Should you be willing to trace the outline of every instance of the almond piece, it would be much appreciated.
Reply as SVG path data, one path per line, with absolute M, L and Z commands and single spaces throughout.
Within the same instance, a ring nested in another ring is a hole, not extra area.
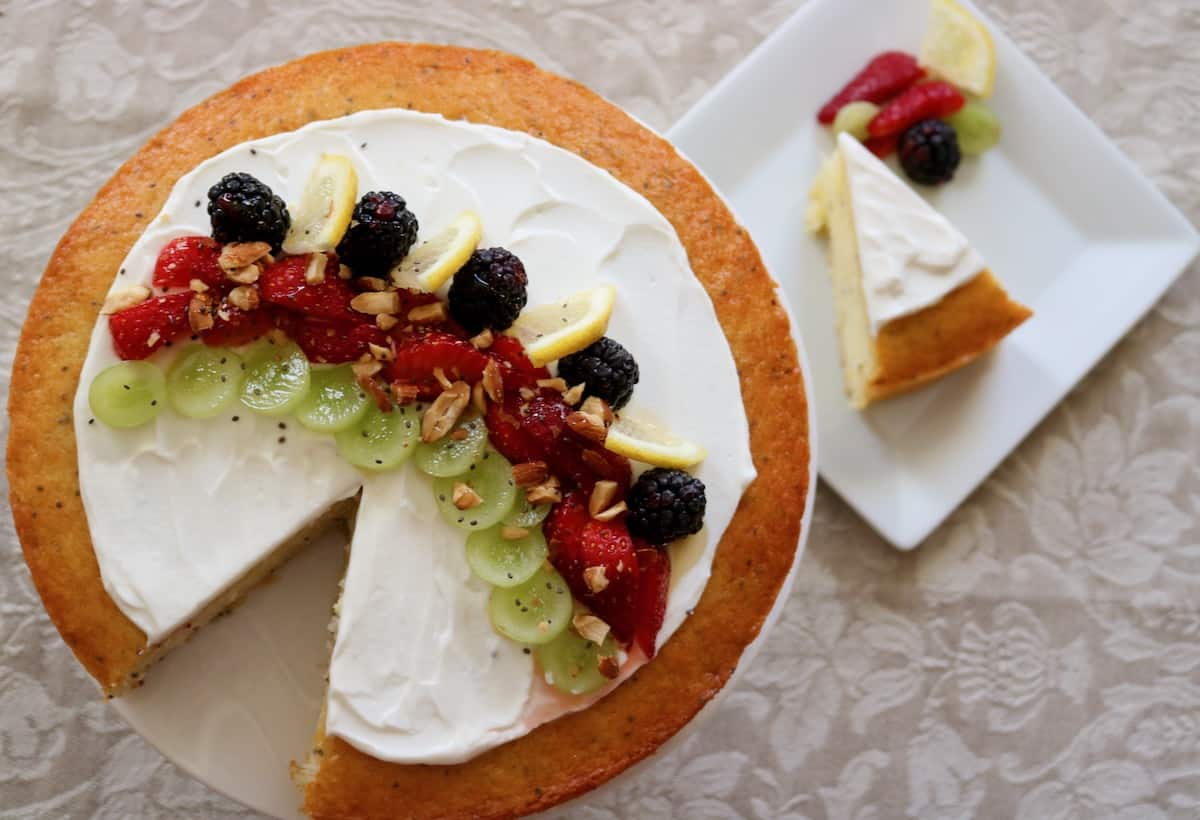
M 463 428 L 456 428 L 447 436 L 454 441 L 464 441 L 469 435 L 467 430 Z
M 539 379 L 536 383 L 538 387 L 556 390 L 561 393 L 565 393 L 568 387 L 564 379 L 560 378 L 549 378 L 545 379 Z
M 394 360 L 395 355 L 391 347 L 387 347 L 368 342 L 368 349 L 373 359 L 380 362 L 386 362 Z
M 572 624 L 578 634 L 586 640 L 598 645 L 602 644 L 609 633 L 610 627 L 605 621 L 591 614 L 580 613 L 573 616 Z
M 101 314 L 110 315 L 140 304 L 150 298 L 152 292 L 150 288 L 144 285 L 132 285 L 112 293 L 106 298 L 101 310 Z
M 609 582 L 606 576 L 606 570 L 604 566 L 594 566 L 585 568 L 583 572 L 583 578 L 586 585 L 591 592 L 598 593 L 607 588 Z
M 417 324 L 424 324 L 440 322 L 446 320 L 448 316 L 445 304 L 440 301 L 415 307 L 410 310 L 407 315 L 407 320 Z
M 392 383 L 391 388 L 392 395 L 397 405 L 407 405 L 415 402 L 420 392 L 418 386 L 406 384 L 398 381 Z
M 574 432 L 589 441 L 600 444 L 606 440 L 608 430 L 600 417 L 583 411 L 576 411 L 569 414 L 565 420 L 568 427 Z
M 574 406 L 578 404 L 581 400 L 586 387 L 585 383 L 580 383 L 573 386 L 563 393 L 563 400 L 569 405 Z
M 611 655 L 603 655 L 598 660 L 598 669 L 602 675 L 610 680 L 615 679 L 619 673 L 619 665 L 616 658 Z
M 435 399 L 422 418 L 421 437 L 423 442 L 428 443 L 439 440 L 451 430 L 470 401 L 470 388 L 465 382 L 457 381 Z
M 628 510 L 626 502 L 622 501 L 604 510 L 593 515 L 593 518 L 599 521 L 606 522 L 611 521 Z
M 433 370 L 433 374 L 435 378 L 444 390 L 448 390 L 452 384 L 451 380 L 446 375 L 443 368 L 439 367 L 435 367 Z
M 483 499 L 475 490 L 465 483 L 461 482 L 455 482 L 453 486 L 452 495 L 452 500 L 456 508 L 460 510 L 466 510 L 482 504 Z
M 162 339 L 160 334 L 157 330 L 152 332 L 147 338 L 146 345 L 148 348 L 152 348 Z
M 189 282 L 189 289 L 196 293 L 203 293 L 209 291 L 209 286 L 204 282 L 202 280 L 193 278 Z
M 239 284 L 253 284 L 257 282 L 261 275 L 261 268 L 256 264 L 252 264 L 226 272 L 225 277 L 229 280 Z
M 358 312 L 371 315 L 386 314 L 395 314 L 400 308 L 400 298 L 398 293 L 394 291 L 389 292 L 369 292 L 361 293 L 352 298 L 350 305 L 352 309 Z
M 596 481 L 588 503 L 589 516 L 596 517 L 598 513 L 610 507 L 618 492 L 620 486 L 614 481 L 608 480 Z
M 513 465 L 512 472 L 514 483 L 519 487 L 528 488 L 543 484 L 549 477 L 547 464 L 543 461 L 532 461 Z
M 390 330 L 398 323 L 398 319 L 396 317 L 386 314 L 377 314 L 375 321 L 378 328 L 386 332 Z
M 493 359 L 489 359 L 484 369 L 482 376 L 482 384 L 487 395 L 493 402 L 501 402 L 503 398 L 503 379 L 497 362 Z
M 227 273 L 242 269 L 258 261 L 270 253 L 270 245 L 265 242 L 257 241 L 255 242 L 234 242 L 228 243 L 223 246 L 218 259 L 218 266 Z
M 494 333 L 489 329 L 486 328 L 475 336 L 470 338 L 470 343 L 478 349 L 487 349 L 494 343 Z
M 529 534 L 530 530 L 518 526 L 504 525 L 501 530 L 501 537 L 505 540 L 517 540 L 525 537 Z
M 188 307 L 188 322 L 193 332 L 200 332 L 212 328 L 214 324 L 212 313 L 212 299 L 207 293 L 198 293 L 193 295 Z
M 380 372 L 383 366 L 381 362 L 368 357 L 367 361 L 360 361 L 352 364 L 352 370 L 357 378 L 370 378 Z
M 607 402 L 600 398 L 595 396 L 591 396 L 586 399 L 580 408 L 581 412 L 589 414 L 598 417 L 604 425 L 606 427 L 610 426 L 615 419 L 614 414 Z
M 352 272 L 350 268 L 344 264 L 339 264 L 338 275 L 339 279 L 348 280 L 352 278 Z
M 376 277 L 362 276 L 354 280 L 353 285 L 361 291 L 378 292 L 382 292 L 387 290 L 388 284 L 384 279 Z
M 260 305 L 260 299 L 257 287 L 253 285 L 241 285 L 231 290 L 227 297 L 230 304 L 239 309 L 245 311 L 251 311 L 257 309 Z
M 528 489 L 526 493 L 526 497 L 529 504 L 534 505 L 545 503 L 557 503 L 562 501 L 562 496 L 556 480 L 552 483 L 549 481 Z
M 356 372 L 356 381 L 363 390 L 372 397 L 381 412 L 390 412 L 392 409 L 392 401 L 386 389 L 371 375 L 366 375 L 364 370 L 364 375 L 358 375 Z M 355 367 L 360 367 L 363 365 L 355 365 Z
M 313 253 L 310 258 L 305 269 L 305 280 L 307 284 L 312 285 L 322 284 L 325 280 L 326 268 L 329 259 L 325 253 Z

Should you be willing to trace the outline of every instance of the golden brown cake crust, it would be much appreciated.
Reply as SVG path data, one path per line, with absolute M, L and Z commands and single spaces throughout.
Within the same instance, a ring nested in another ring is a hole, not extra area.
M 806 397 L 785 313 L 754 245 L 701 175 L 662 139 L 589 90 L 510 55 L 450 47 L 388 43 L 321 53 L 249 77 L 184 114 L 150 141 L 104 187 L 57 247 L 33 301 L 16 356 L 10 400 L 9 478 L 15 522 L 35 583 L 56 626 L 87 669 L 106 687 L 134 667 L 145 637 L 111 602 L 101 584 L 79 495 L 71 404 L 95 317 L 117 266 L 165 200 L 175 180 L 206 158 L 232 145 L 364 109 L 403 107 L 527 132 L 574 151 L 646 196 L 674 224 L 699 279 L 710 293 L 737 362 L 758 474 L 721 541 L 703 600 L 654 661 L 598 704 L 458 766 L 405 766 L 376 761 L 333 737 L 323 740 L 322 764 L 305 797 L 306 810 L 318 818 L 509 817 L 546 808 L 600 784 L 657 749 L 720 690 L 762 625 L 793 562 L 808 491 L 809 455 Z
M 881 328 L 876 340 L 877 370 L 868 388 L 868 399 L 876 400 L 906 392 L 961 367 L 990 350 L 1003 338 L 1032 315 L 1032 311 L 1011 299 L 1003 287 L 989 271 L 984 270 L 979 275 L 955 289 L 934 305 L 912 314 L 890 321 Z

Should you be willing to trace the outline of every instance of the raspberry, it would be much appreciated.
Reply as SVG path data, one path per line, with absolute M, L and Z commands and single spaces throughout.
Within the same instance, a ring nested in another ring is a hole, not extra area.
M 511 326 L 527 302 L 527 276 L 523 265 L 519 258 L 503 248 L 489 248 L 475 251 L 461 269 L 455 274 L 448 294 L 450 314 L 469 334 L 477 334 L 487 327 L 499 332 Z
M 369 352 L 369 343 L 386 347 L 389 341 L 387 335 L 375 325 L 362 322 L 331 321 L 314 317 L 304 317 L 285 323 L 285 329 L 311 362 L 336 364 L 356 361 L 364 354 Z
M 418 219 L 407 209 L 405 200 L 393 192 L 381 191 L 367 193 L 359 201 L 354 209 L 350 226 L 336 249 L 341 262 L 349 266 L 355 276 L 386 277 L 390 271 L 407 253 L 416 240 L 418 229 Z
M 868 132 L 872 138 L 883 137 L 900 133 L 921 120 L 945 117 L 959 110 L 965 103 L 965 97 L 953 86 L 944 82 L 931 82 L 913 86 L 885 106 L 868 125 Z
M 832 123 L 840 109 L 851 102 L 866 101 L 878 104 L 885 102 L 906 89 L 923 76 L 925 72 L 919 67 L 915 58 L 902 52 L 886 52 L 877 56 L 865 67 L 840 91 L 820 109 L 817 120 L 827 125 Z
M 436 398 L 443 390 L 434 373 L 434 368 L 441 368 L 443 375 L 451 381 L 462 380 L 472 384 L 479 381 L 488 361 L 487 357 L 464 340 L 451 334 L 438 331 L 431 331 L 417 335 L 398 337 L 395 359 L 386 366 L 384 373 L 389 382 L 398 382 L 419 387 L 418 398 L 424 400 Z
M 898 147 L 900 163 L 908 177 L 919 184 L 932 185 L 944 183 L 952 179 L 962 157 L 954 128 L 941 120 L 928 119 L 917 123 L 905 131 L 900 139 Z
M 281 258 L 263 271 L 258 283 L 260 296 L 264 301 L 310 316 L 349 322 L 360 322 L 365 316 L 350 309 L 350 301 L 356 295 L 346 282 L 334 275 L 327 274 L 322 282 L 310 285 L 304 278 L 309 259 L 308 255 Z
M 698 532 L 702 528 L 706 505 L 705 488 L 703 482 L 683 471 L 671 469 L 655 468 L 642 474 L 629 491 L 626 501 L 629 507 L 628 526 L 633 534 L 656 545 L 663 545 L 678 538 Z
M 227 283 L 218 262 L 220 248 L 212 238 L 201 236 L 183 236 L 170 241 L 162 250 L 157 258 L 152 282 L 155 287 L 160 289 L 187 288 L 193 279 L 198 279 L 211 288 L 221 288 Z
M 221 243 L 259 241 L 267 242 L 278 251 L 290 226 L 290 216 L 284 203 L 269 187 L 248 173 L 229 173 L 209 189 L 207 211 L 211 221 L 213 238 Z
M 144 359 L 166 343 L 191 332 L 188 317 L 188 306 L 193 295 L 187 291 L 153 298 L 109 316 L 109 325 L 115 349 L 119 357 L 125 360 Z
M 615 410 L 622 408 L 631 398 L 634 386 L 639 380 L 638 365 L 630 353 L 616 341 L 607 337 L 603 337 L 582 350 L 560 359 L 558 373 L 570 385 L 585 383 L 585 396 L 596 396 L 603 399 Z

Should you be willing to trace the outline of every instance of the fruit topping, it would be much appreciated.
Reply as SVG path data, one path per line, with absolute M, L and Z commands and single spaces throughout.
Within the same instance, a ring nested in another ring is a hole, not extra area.
M 486 427 L 482 419 L 477 418 L 459 425 L 447 435 L 434 442 L 419 444 L 414 459 L 417 468 L 429 475 L 436 477 L 450 477 L 465 474 L 480 460 L 488 443 Z
M 291 208 L 292 224 L 283 242 L 283 250 L 290 255 L 333 250 L 343 237 L 351 220 L 357 189 L 357 173 L 349 158 L 338 154 L 324 153 L 311 172 L 299 202 Z
M 189 307 L 194 295 L 188 291 L 151 298 L 109 316 L 109 326 L 116 352 L 124 360 L 144 359 L 165 344 L 191 332 L 189 321 Z
M 207 211 L 211 221 L 213 238 L 219 243 L 263 241 L 278 250 L 290 226 L 290 216 L 284 203 L 270 188 L 248 173 L 236 172 L 226 175 L 209 189 Z
M 152 420 L 161 412 L 167 396 L 165 381 L 162 371 L 156 366 L 148 362 L 130 361 L 111 365 L 96 376 L 89 388 L 88 398 L 91 411 L 102 423 L 114 428 L 131 428 L 140 426 Z
M 832 124 L 832 128 L 835 135 L 846 132 L 861 141 L 866 140 L 868 136 L 868 125 L 880 111 L 880 107 L 874 103 L 866 101 L 857 101 L 846 105 L 838 113 Z
M 675 469 L 654 468 L 643 473 L 629 490 L 626 500 L 630 511 L 627 520 L 630 533 L 655 545 L 663 545 L 675 540 L 698 532 L 702 528 L 706 505 L 705 486 L 701 480 L 685 472 Z
M 283 257 L 265 268 L 258 282 L 259 295 L 262 300 L 310 317 L 357 322 L 366 321 L 365 317 L 350 308 L 356 294 L 345 281 L 336 276 L 327 275 L 315 282 L 305 275 L 311 259 L 308 255 Z
M 454 274 L 448 295 L 451 316 L 472 336 L 486 329 L 501 331 L 510 327 L 527 304 L 527 275 L 521 260 L 505 249 L 497 247 L 475 250 L 462 267 Z
M 901 133 L 921 120 L 946 117 L 962 108 L 966 98 L 953 86 L 944 82 L 929 82 L 913 86 L 883 107 L 880 112 L 869 124 L 868 130 L 871 137 L 883 137 Z
M 415 215 L 407 209 L 405 200 L 397 194 L 388 191 L 366 193 L 354 208 L 350 225 L 336 249 L 340 260 L 349 267 L 355 276 L 387 277 L 390 271 L 409 251 L 416 239 L 418 231 L 418 221 Z
M 996 68 L 996 56 L 993 40 L 987 28 L 965 8 L 954 0 L 932 0 L 929 20 L 920 55 L 920 64 L 934 74 L 979 97 L 986 98 L 992 94 Z
M 244 379 L 241 389 L 241 400 L 247 406 L 259 412 L 270 415 L 281 415 L 293 409 L 305 398 L 310 386 L 310 369 L 308 360 L 298 346 L 290 342 L 271 339 L 261 342 L 246 354 Z
M 934 185 L 947 182 L 952 179 L 962 157 L 954 128 L 947 123 L 937 119 L 926 119 L 915 124 L 906 130 L 901 137 L 898 146 L 899 160 L 907 176 L 915 182 L 927 185 Z
M 289 336 L 297 343 L 312 362 L 336 364 L 356 361 L 369 352 L 371 345 L 387 346 L 389 337 L 375 325 L 365 322 L 332 321 L 316 318 L 300 318 L 288 317 L 282 324 Z
M 568 586 L 553 568 L 543 565 L 525 582 L 513 587 L 496 586 L 492 589 L 488 610 L 493 627 L 498 633 L 518 643 L 537 645 L 548 643 L 567 629 L 571 621 L 574 605 Z
M 276 311 L 262 306 L 252 310 L 243 310 L 233 305 L 227 299 L 219 303 L 212 316 L 213 326 L 201 333 L 201 340 L 207 345 L 217 347 L 235 347 L 251 343 L 259 339 L 276 327 Z
M 581 636 L 575 627 L 566 630 L 551 642 L 537 647 L 536 656 L 548 682 L 557 689 L 571 695 L 583 695 L 594 691 L 611 682 L 619 667 L 617 645 L 611 636 L 606 636 L 599 644 Z M 575 618 L 587 618 L 592 616 L 583 615 Z
M 547 544 L 540 529 L 533 528 L 529 529 L 498 525 L 489 529 L 472 533 L 466 540 L 466 555 L 468 563 L 474 573 L 483 580 L 498 587 L 512 587 L 524 583 L 540 569 L 548 554 Z
M 633 639 L 638 618 L 636 603 L 639 574 L 634 544 L 623 520 L 600 521 L 593 518 L 587 510 L 587 495 L 579 490 L 567 493 L 562 502 L 553 508 L 544 525 L 544 530 L 550 550 L 550 561 L 566 580 L 576 598 L 585 604 L 609 625 L 617 638 L 626 642 Z
M 170 241 L 164 247 L 157 258 L 152 281 L 154 286 L 161 289 L 188 288 L 192 280 L 198 280 L 208 287 L 217 288 L 222 286 L 225 279 L 224 274 L 218 263 L 220 248 L 213 239 L 203 236 L 183 236 Z
M 565 299 L 525 310 L 512 328 L 512 334 L 521 341 L 529 358 L 534 364 L 543 365 L 585 348 L 604 336 L 615 303 L 616 291 L 612 286 L 604 285 L 596 288 L 576 293 Z
M 419 440 L 420 420 L 418 413 L 412 407 L 397 407 L 385 413 L 372 404 L 358 424 L 336 434 L 335 439 L 340 454 L 352 464 L 363 469 L 378 471 L 390 469 L 400 465 L 412 455 Z
M 596 396 L 606 401 L 612 409 L 619 410 L 627 404 L 639 379 L 638 365 L 631 354 L 619 343 L 608 337 L 602 337 L 582 350 L 564 357 L 559 361 L 558 374 L 569 385 L 584 384 L 583 397 Z
M 398 337 L 395 359 L 385 366 L 384 375 L 389 382 L 414 386 L 418 389 L 417 398 L 430 401 L 440 395 L 445 386 L 438 377 L 438 372 L 449 382 L 460 380 L 473 384 L 481 379 L 489 360 L 488 356 L 476 349 L 467 341 L 447 332 L 431 331 L 414 335 Z
M 637 606 L 639 617 L 634 639 L 649 659 L 656 654 L 657 637 L 664 619 L 668 601 L 670 576 L 670 558 L 665 550 L 638 546 L 636 553 L 639 567 L 639 581 L 637 597 Z
M 685 468 L 693 466 L 704 460 L 707 454 L 703 447 L 658 426 L 639 419 L 626 413 L 609 428 L 604 445 L 611 452 L 658 467 Z
M 885 159 L 895 152 L 900 136 L 899 134 L 893 134 L 883 137 L 875 137 L 869 138 L 864 142 L 864 146 L 880 159 Z
M 512 511 L 518 491 L 513 480 L 511 463 L 495 450 L 487 449 L 479 460 L 462 475 L 435 479 L 433 486 L 436 502 L 444 519 L 456 527 L 469 531 L 486 530 L 497 524 Z
M 482 226 L 478 215 L 471 211 L 465 211 L 457 217 L 451 225 L 434 236 L 416 245 L 402 260 L 392 274 L 393 282 L 403 287 L 417 287 L 430 292 L 437 290 L 465 264 L 478 245 L 482 232 Z
M 840 110 L 850 102 L 865 101 L 880 104 L 902 92 L 924 75 L 915 58 L 905 53 L 892 51 L 878 55 L 826 104 L 819 111 L 818 120 L 825 125 L 833 123 Z
M 959 148 L 963 154 L 973 156 L 981 154 L 998 144 L 1001 133 L 1001 127 L 998 117 L 991 110 L 981 103 L 969 100 L 959 111 L 947 118 L 947 122 L 956 131 Z
M 241 358 L 230 351 L 196 345 L 182 352 L 171 368 L 167 376 L 166 385 L 171 406 L 181 415 L 189 418 L 206 419 L 218 415 L 238 397 L 242 377 Z
M 344 366 L 316 368 L 311 370 L 309 391 L 296 408 L 295 413 L 298 421 L 309 429 L 319 432 L 336 433 L 358 424 L 366 414 L 371 404 L 371 400 L 360 386 L 352 369 Z
M 513 510 L 502 520 L 503 524 L 519 528 L 532 528 L 541 524 L 549 513 L 552 506 L 548 503 L 540 503 L 536 504 L 530 503 L 526 493 L 519 493 Z

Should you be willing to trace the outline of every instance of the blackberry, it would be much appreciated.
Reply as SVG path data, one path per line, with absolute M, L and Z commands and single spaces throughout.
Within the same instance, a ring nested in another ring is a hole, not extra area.
M 706 505 L 705 486 L 701 480 L 681 470 L 654 468 L 643 473 L 630 489 L 626 499 L 629 509 L 627 525 L 631 534 L 660 546 L 678 538 L 698 532 L 702 528 Z
M 487 328 L 497 331 L 504 330 L 511 326 L 527 302 L 527 275 L 520 259 L 502 247 L 476 250 L 460 270 L 454 275 L 448 295 L 450 315 L 472 336 Z
M 915 123 L 903 133 L 898 144 L 899 160 L 907 176 L 919 184 L 934 185 L 951 181 L 962 158 L 955 129 L 946 122 L 936 119 L 927 119 Z
M 336 250 L 340 262 L 347 265 L 355 276 L 386 277 L 391 270 L 408 252 L 416 240 L 419 225 L 416 216 L 407 209 L 405 200 L 394 192 L 382 191 L 366 193 L 355 206 L 350 225 Z
M 269 187 L 248 173 L 234 172 L 226 175 L 209 189 L 207 211 L 211 222 L 213 238 L 220 243 L 261 241 L 269 243 L 275 251 L 279 249 L 290 226 L 290 217 L 285 204 Z
M 628 402 L 639 379 L 639 368 L 631 354 L 619 343 L 608 337 L 603 337 L 587 347 L 560 360 L 557 373 L 570 385 L 586 384 L 584 396 L 596 396 L 604 400 L 615 410 L 622 408 Z

